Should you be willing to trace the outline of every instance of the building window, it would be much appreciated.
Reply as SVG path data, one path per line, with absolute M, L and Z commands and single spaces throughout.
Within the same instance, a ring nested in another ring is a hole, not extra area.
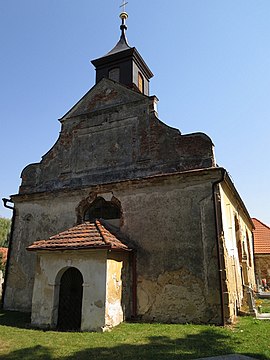
M 144 80 L 142 75 L 140 74 L 142 73 L 138 73 L 138 88 L 140 92 L 144 93 Z
M 247 242 L 248 256 L 249 265 L 251 268 L 252 264 L 251 249 L 250 244 L 250 240 L 247 230 L 246 233 L 246 240 Z
M 242 244 L 242 258 L 243 260 L 247 260 L 247 254 L 246 249 L 245 242 L 243 239 Z
M 108 75 L 109 79 L 110 79 L 117 82 L 120 82 L 120 69 L 118 68 L 114 68 L 110 70 L 109 71 L 109 77 Z
M 106 220 L 113 225 L 119 227 L 121 214 L 120 206 L 114 202 L 112 201 L 107 201 L 103 198 L 102 197 L 98 197 L 90 206 L 85 212 L 84 217 L 84 221 L 93 221 L 96 219 L 102 219 Z
M 240 225 L 238 220 L 236 216 L 234 216 L 235 230 L 235 234 L 237 246 L 239 260 L 241 264 L 242 260 L 243 262 L 243 252 L 241 239 L 240 232 Z

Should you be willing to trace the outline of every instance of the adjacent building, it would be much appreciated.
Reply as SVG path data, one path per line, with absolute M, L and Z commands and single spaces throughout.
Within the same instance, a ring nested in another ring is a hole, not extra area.
M 255 228 L 253 232 L 254 240 L 254 247 L 255 265 L 256 279 L 258 284 L 258 288 L 267 288 L 270 284 L 270 227 L 265 224 L 256 218 L 252 218 Z
M 2 288 L 4 281 L 4 270 L 6 265 L 8 249 L 4 247 L 0 247 L 0 300 L 2 296 Z

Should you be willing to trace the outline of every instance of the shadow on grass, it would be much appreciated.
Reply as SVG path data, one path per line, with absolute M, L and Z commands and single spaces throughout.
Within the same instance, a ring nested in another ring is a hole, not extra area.
M 87 360 L 91 359 L 100 360 L 119 360 L 123 359 L 128 360 L 134 359 L 153 360 L 188 360 L 211 356 L 225 355 L 233 353 L 233 349 L 227 345 L 229 336 L 218 334 L 213 330 L 210 329 L 195 335 L 189 335 L 183 338 L 173 340 L 165 336 L 160 336 L 148 337 L 149 344 L 125 344 L 112 347 L 104 347 L 84 349 L 69 356 L 57 357 L 53 356 L 50 350 L 41 346 L 37 346 L 14 351 L 4 356 L 0 356 L 1 360 L 63 360 Z M 256 358 L 267 360 L 265 356 L 256 354 Z M 245 354 L 251 356 L 253 354 Z
M 9 326 L 19 328 L 24 328 L 26 329 L 30 327 L 31 319 L 31 314 L 29 313 L 25 313 L 14 311 L 6 311 L 0 310 L 0 325 L 7 326 Z
M 114 346 L 111 345 L 99 347 L 91 347 L 91 338 L 89 338 L 89 347 L 76 352 L 71 355 L 65 356 L 56 356 L 52 349 L 40 345 L 12 351 L 8 354 L 0 356 L 0 360 L 87 360 L 91 359 L 98 360 L 129 360 L 133 359 L 140 360 L 140 359 L 147 360 L 190 360 L 205 357 L 225 355 L 234 353 L 234 346 L 231 335 L 219 332 L 215 327 L 210 327 L 196 334 L 190 334 L 174 339 L 167 336 L 158 336 L 142 337 L 140 340 L 148 343 L 118 344 Z M 0 325 L 15 326 L 13 327 L 28 328 L 25 324 L 29 322 L 29 315 L 12 312 L 0 313 Z M 270 358 L 262 354 L 250 354 L 245 353 L 244 355 L 263 360 L 270 360 Z
M 188 335 L 184 338 L 174 339 L 164 336 L 160 336 L 148 337 L 149 344 L 139 344 L 121 345 L 110 348 L 91 348 L 83 350 L 61 360 L 87 360 L 91 359 L 100 360 L 129 360 L 133 359 L 140 360 L 185 360 L 198 359 L 204 357 L 218 356 L 231 354 L 235 353 L 232 347 L 228 345 L 228 340 L 230 336 L 218 333 L 214 330 L 210 329 L 195 335 Z M 262 355 L 245 354 L 246 356 L 255 357 L 258 359 L 265 360 L 270 359 Z
M 51 360 L 56 359 L 52 357 L 50 350 L 42 346 L 38 345 L 37 346 L 30 348 L 26 348 L 18 350 L 13 351 L 9 354 L 0 356 L 0 360 Z
M 198 344 L 195 349 L 193 347 L 186 349 L 184 344 L 179 345 L 174 342 L 168 341 L 163 338 L 161 342 L 157 337 L 154 342 L 146 345 L 121 345 L 107 348 L 103 347 L 99 348 L 86 349 L 78 352 L 70 356 L 57 357 L 53 356 L 51 351 L 47 348 L 39 345 L 34 347 L 13 351 L 9 354 L 0 356 L 0 360 L 87 360 L 134 360 L 185 360 L 198 359 L 202 357 L 217 356 L 231 354 L 233 353 L 227 348 L 227 352 L 223 347 L 222 351 L 217 350 L 215 354 L 209 355 L 209 351 L 201 349 L 197 350 L 200 345 Z M 244 354 L 256 359 L 265 360 L 269 360 L 269 358 L 262 355 L 255 354 Z M 200 341 L 200 336 L 195 340 Z M 211 351 L 215 351 L 213 348 Z

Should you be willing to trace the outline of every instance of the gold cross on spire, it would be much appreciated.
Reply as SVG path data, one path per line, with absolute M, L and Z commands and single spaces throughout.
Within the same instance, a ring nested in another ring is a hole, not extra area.
M 120 5 L 120 8 L 122 8 L 122 11 L 125 12 L 125 8 L 128 3 L 127 1 L 123 0 L 122 3 L 122 5 Z
M 128 3 L 127 1 L 123 0 L 122 3 L 122 5 L 120 5 L 120 8 L 122 8 L 122 13 L 121 11 L 120 18 L 122 19 L 122 23 L 121 28 L 122 32 L 126 30 L 127 28 L 125 24 L 125 21 L 128 17 L 128 15 L 125 10 L 126 10 L 125 8 Z

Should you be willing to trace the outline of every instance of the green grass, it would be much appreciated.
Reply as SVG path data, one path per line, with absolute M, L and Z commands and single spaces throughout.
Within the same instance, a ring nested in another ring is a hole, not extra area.
M 254 357 L 258 359 L 270 359 L 270 344 L 269 339 L 270 321 L 266 320 L 261 321 L 248 317 L 241 318 L 236 326 L 226 328 L 203 325 L 178 325 L 156 324 L 125 323 L 115 328 L 111 332 L 101 333 L 70 333 L 36 330 L 29 328 L 29 317 L 21 313 L 1 311 L 0 316 L 0 359 L 37 360 L 53 359 L 64 360 L 88 360 L 92 359 L 105 360 L 136 359 L 153 360 L 195 359 L 201 357 L 237 353 Z
M 256 301 L 261 307 L 261 312 L 264 313 L 270 313 L 270 299 L 259 299 Z

